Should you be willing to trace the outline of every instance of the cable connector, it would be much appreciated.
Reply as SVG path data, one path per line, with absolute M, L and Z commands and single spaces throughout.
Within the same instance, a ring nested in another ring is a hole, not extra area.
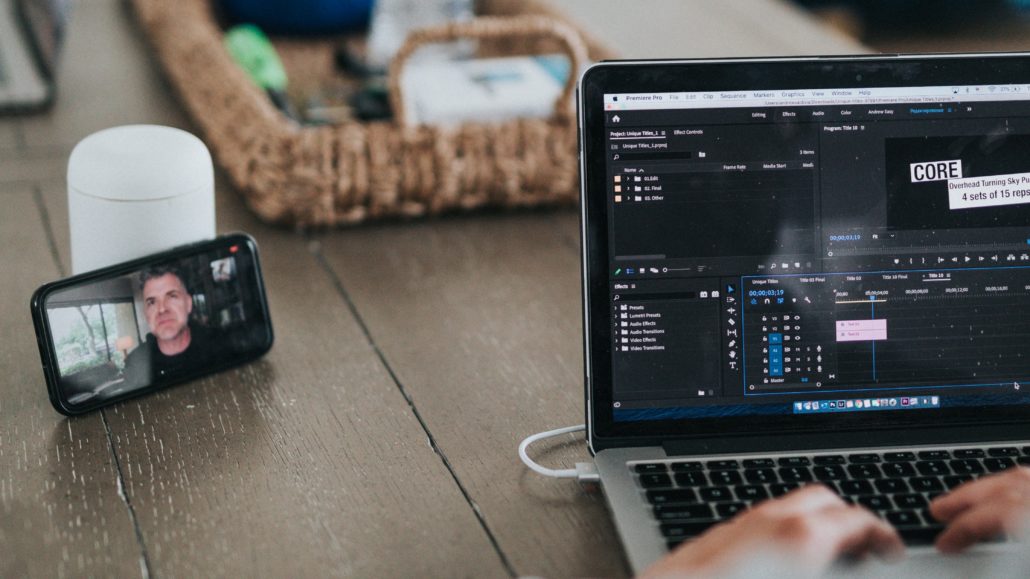
M 575 465 L 576 467 L 577 479 L 580 484 L 586 486 L 600 484 L 600 476 L 594 463 L 590 462 L 579 462 Z
M 593 462 L 580 462 L 576 464 L 574 469 L 551 469 L 538 464 L 529 457 L 527 451 L 529 445 L 536 441 L 585 430 L 584 424 L 561 428 L 532 435 L 523 440 L 520 444 L 518 449 L 519 457 L 527 467 L 541 475 L 556 478 L 565 478 L 576 479 L 583 485 L 595 485 L 601 481 Z

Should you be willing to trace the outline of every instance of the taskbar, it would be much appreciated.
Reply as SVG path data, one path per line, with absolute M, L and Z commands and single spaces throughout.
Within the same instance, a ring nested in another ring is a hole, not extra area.
M 852 407 L 848 408 L 848 399 L 805 400 L 801 401 L 801 410 L 796 409 L 799 401 L 767 403 L 720 404 L 697 406 L 667 406 L 661 407 L 613 408 L 612 419 L 617 422 L 652 421 L 741 417 L 747 416 L 804 415 L 858 411 L 895 410 L 940 410 L 950 408 L 1030 405 L 1030 393 L 1015 392 L 1007 394 L 993 393 L 971 394 L 927 395 L 900 397 L 851 399 Z M 809 402 L 809 410 L 805 410 L 805 402 Z M 861 399 L 861 409 L 857 406 Z M 908 405 L 902 401 L 907 398 Z M 866 409 L 867 399 L 870 405 Z M 896 405 L 891 406 L 892 399 Z M 830 408 L 832 402 L 835 408 Z
M 874 398 L 804 401 L 793 401 L 793 414 L 810 414 L 851 412 L 932 409 L 941 407 L 941 396 L 914 396 L 879 398 Z

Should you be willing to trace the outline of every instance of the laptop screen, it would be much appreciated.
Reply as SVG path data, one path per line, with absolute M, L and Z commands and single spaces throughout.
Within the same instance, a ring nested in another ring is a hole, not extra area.
M 894 59 L 815 62 L 603 65 L 585 76 L 583 89 L 590 361 L 595 423 L 621 433 L 662 431 L 688 433 L 725 429 L 894 426 L 1016 417 L 1030 401 L 1030 77 L 1010 57 L 973 62 L 969 59 Z

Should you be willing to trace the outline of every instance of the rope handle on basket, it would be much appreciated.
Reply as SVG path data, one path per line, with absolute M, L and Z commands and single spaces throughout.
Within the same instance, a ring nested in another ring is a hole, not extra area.
M 403 103 L 401 84 L 402 71 L 410 57 L 421 47 L 428 44 L 452 42 L 467 39 L 493 39 L 510 37 L 527 38 L 551 38 L 558 41 L 570 60 L 570 71 L 562 91 L 554 105 L 556 116 L 560 116 L 566 111 L 576 85 L 578 73 L 587 61 L 587 50 L 577 31 L 567 24 L 545 16 L 526 16 L 496 17 L 490 16 L 414 30 L 408 36 L 391 63 L 388 79 L 389 100 L 396 123 L 403 126 L 407 121 Z

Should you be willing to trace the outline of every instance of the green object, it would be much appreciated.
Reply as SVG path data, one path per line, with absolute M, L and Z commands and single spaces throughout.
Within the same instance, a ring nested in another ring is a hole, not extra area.
M 285 91 L 287 84 L 287 75 L 274 47 L 261 29 L 253 24 L 242 24 L 233 27 L 226 32 L 224 42 L 228 51 L 237 64 L 244 70 L 259 87 L 271 91 Z

